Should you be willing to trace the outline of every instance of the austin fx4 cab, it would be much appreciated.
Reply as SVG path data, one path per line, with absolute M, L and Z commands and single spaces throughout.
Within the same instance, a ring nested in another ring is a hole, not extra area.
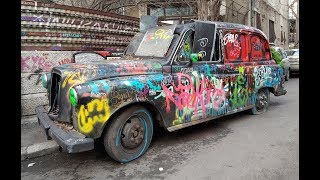
M 51 72 L 43 75 L 42 80 L 43 85 L 47 90 L 49 101 L 49 108 L 45 110 L 44 106 L 37 106 L 36 111 L 39 123 L 44 129 L 48 138 L 56 141 L 64 152 L 71 153 L 86 151 L 94 149 L 94 140 L 100 138 L 108 155 L 115 160 L 123 163 L 131 161 L 143 155 L 150 145 L 156 124 L 169 132 L 231 114 L 246 110 L 253 114 L 261 114 L 267 110 L 271 93 L 277 96 L 286 94 L 283 84 L 284 82 L 283 69 L 272 59 L 268 40 L 263 32 L 255 28 L 239 24 L 201 21 L 194 20 L 185 24 L 153 27 L 135 35 L 120 59 L 82 63 L 63 64 L 53 68 Z

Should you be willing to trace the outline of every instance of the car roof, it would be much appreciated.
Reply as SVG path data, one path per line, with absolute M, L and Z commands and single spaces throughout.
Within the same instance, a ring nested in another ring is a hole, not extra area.
M 264 32 L 257 28 L 251 26 L 243 25 L 245 24 L 231 23 L 227 22 L 213 21 L 205 21 L 192 19 L 192 20 L 187 23 L 200 22 L 205 23 L 216 24 L 218 29 L 234 29 L 245 30 L 251 32 L 255 32 L 261 34 L 267 39 L 267 37 L 264 33 Z

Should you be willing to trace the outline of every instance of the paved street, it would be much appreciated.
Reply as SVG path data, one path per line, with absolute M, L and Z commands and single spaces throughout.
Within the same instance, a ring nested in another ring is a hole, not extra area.
M 294 180 L 299 178 L 299 82 L 299 78 L 295 77 L 286 82 L 285 85 L 288 91 L 287 95 L 279 97 L 271 96 L 271 101 L 270 106 L 267 112 L 261 115 L 251 115 L 245 112 L 232 115 L 171 133 L 161 132 L 154 138 L 152 143 L 145 155 L 130 163 L 126 164 L 120 164 L 110 159 L 103 151 L 101 147 L 94 151 L 76 154 L 57 153 L 33 159 L 27 160 L 21 162 L 21 175 L 22 179 L 184 179 L 188 180 L 199 179 L 215 179 L 219 180 L 228 179 L 241 179 L 245 180 L 254 179 L 270 179 L 274 180 L 283 179 L 287 179 Z M 27 166 L 31 163 L 35 163 L 32 167 Z M 162 172 L 158 168 L 163 168 Z

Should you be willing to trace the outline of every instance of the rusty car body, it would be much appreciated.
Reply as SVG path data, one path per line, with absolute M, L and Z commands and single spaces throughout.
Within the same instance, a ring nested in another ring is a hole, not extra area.
M 148 148 L 152 139 L 154 126 L 157 124 L 169 131 L 173 131 L 240 111 L 248 110 L 253 114 L 260 114 L 266 111 L 269 104 L 270 92 L 277 96 L 287 94 L 283 87 L 284 80 L 283 69 L 272 60 L 269 44 L 264 33 L 255 28 L 239 24 L 200 21 L 194 20 L 189 23 L 178 25 L 158 26 L 136 34 L 120 59 L 88 63 L 65 64 L 53 68 L 51 73 L 43 75 L 43 86 L 47 88 L 50 108 L 46 111 L 43 106 L 38 106 L 36 110 L 39 122 L 44 128 L 49 138 L 53 138 L 66 152 L 71 153 L 86 151 L 94 148 L 94 139 L 102 138 L 106 151 L 110 157 L 119 162 L 129 162 L 141 156 Z M 76 133 L 72 133 L 59 127 L 57 122 L 72 126 Z

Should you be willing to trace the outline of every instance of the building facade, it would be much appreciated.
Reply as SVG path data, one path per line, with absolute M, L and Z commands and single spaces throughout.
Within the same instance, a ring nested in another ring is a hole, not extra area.
M 157 7 L 153 3 L 140 5 L 135 8 L 130 8 L 126 13 L 126 15 L 133 16 L 138 18 L 142 15 L 150 15 L 157 16 L 160 20 L 171 21 L 172 23 L 179 24 L 186 20 L 195 19 L 199 19 L 199 13 L 200 11 L 212 16 L 201 20 L 208 20 L 221 21 L 244 24 L 258 28 L 264 32 L 268 38 L 270 42 L 287 49 L 289 44 L 289 0 L 203 0 L 197 1 L 181 0 L 181 2 L 173 1 L 175 3 L 168 3 L 161 7 L 160 1 L 157 1 Z M 202 4 L 198 2 L 204 2 Z

